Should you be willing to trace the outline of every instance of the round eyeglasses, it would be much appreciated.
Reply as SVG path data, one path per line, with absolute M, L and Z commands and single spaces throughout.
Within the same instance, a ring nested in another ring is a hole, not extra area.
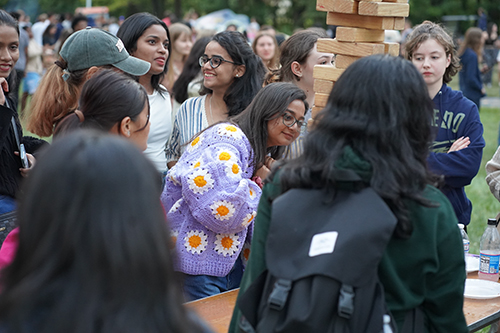
M 213 69 L 219 68 L 218 67 L 224 62 L 230 63 L 236 65 L 241 65 L 237 63 L 227 60 L 220 56 L 216 55 L 212 56 L 212 58 L 210 58 L 206 55 L 202 55 L 199 59 L 199 64 L 202 68 L 208 61 Z
M 302 120 L 298 120 L 292 115 L 286 112 L 282 115 L 283 124 L 288 127 L 293 127 L 296 122 L 298 126 L 301 131 L 302 131 L 306 128 L 307 124 L 306 122 Z

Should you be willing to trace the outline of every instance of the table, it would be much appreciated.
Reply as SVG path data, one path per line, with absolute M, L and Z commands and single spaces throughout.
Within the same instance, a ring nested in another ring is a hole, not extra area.
M 227 292 L 187 303 L 185 305 L 195 311 L 201 318 L 205 320 L 216 333 L 227 333 L 233 310 L 239 289 L 235 289 Z M 470 332 L 475 332 L 500 320 L 500 297 L 495 299 L 479 300 L 464 298 L 464 313 Z M 468 273 L 468 278 L 477 278 L 477 272 Z
M 480 300 L 464 298 L 464 313 L 470 332 L 475 332 L 496 322 L 500 319 L 500 296 L 499 298 Z M 467 278 L 477 278 L 477 272 L 473 272 L 468 274 Z

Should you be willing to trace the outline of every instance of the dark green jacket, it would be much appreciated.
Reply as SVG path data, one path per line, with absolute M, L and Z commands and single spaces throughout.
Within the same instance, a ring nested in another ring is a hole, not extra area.
M 453 209 L 446 197 L 438 189 L 428 185 L 422 194 L 428 199 L 440 205 L 436 207 L 424 207 L 413 202 L 409 202 L 410 217 L 414 228 L 412 236 L 406 240 L 392 238 L 379 267 L 379 277 L 385 289 L 387 304 L 400 328 L 406 312 L 418 306 L 424 311 L 428 332 L 452 332 L 456 333 L 469 332 L 463 313 L 463 300 L 464 282 L 466 277 L 461 236 Z M 280 195 L 279 174 L 272 182 L 264 187 L 256 218 L 249 262 L 246 268 L 241 285 L 240 296 L 247 288 L 266 268 L 265 246 L 271 218 L 272 199 Z M 354 170 L 365 180 L 371 176 L 371 167 L 367 162 L 360 159 L 350 149 L 336 165 L 341 168 L 349 168 Z M 239 332 L 238 324 L 241 313 L 235 307 L 229 333 Z

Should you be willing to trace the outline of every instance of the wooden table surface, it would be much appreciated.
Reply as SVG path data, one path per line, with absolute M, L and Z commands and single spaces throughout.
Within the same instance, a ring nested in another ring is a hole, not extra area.
M 233 310 L 239 289 L 235 289 L 221 294 L 186 303 L 185 305 L 192 309 L 203 319 L 209 324 L 216 333 L 227 333 Z M 464 314 L 471 333 L 483 328 L 490 325 L 494 322 L 500 320 L 500 296 L 499 298 L 480 300 L 464 298 Z M 467 274 L 469 278 L 477 278 L 477 272 Z

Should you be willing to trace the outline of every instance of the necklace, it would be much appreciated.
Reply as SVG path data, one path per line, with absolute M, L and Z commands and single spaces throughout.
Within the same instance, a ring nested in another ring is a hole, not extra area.
M 211 125 L 215 122 L 213 120 L 212 109 L 212 105 L 213 93 L 210 97 L 209 105 L 209 109 L 210 113 L 209 112 L 210 118 L 210 123 L 211 121 L 210 125 Z

